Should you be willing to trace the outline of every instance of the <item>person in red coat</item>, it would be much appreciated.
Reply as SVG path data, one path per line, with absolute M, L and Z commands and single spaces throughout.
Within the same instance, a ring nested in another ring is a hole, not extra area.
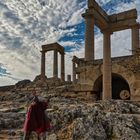
M 38 137 L 38 140 L 40 139 L 39 136 L 41 134 L 45 133 L 45 132 L 50 130 L 50 123 L 45 114 L 45 111 L 48 105 L 48 101 L 44 102 L 46 101 L 39 101 L 37 96 L 35 94 L 34 97 L 33 101 L 28 109 L 25 120 L 24 125 L 23 132 L 24 130 L 24 136 L 23 140 L 29 140 L 31 132 L 33 131 L 37 133 Z M 46 139 L 46 136 L 44 136 L 44 140 Z

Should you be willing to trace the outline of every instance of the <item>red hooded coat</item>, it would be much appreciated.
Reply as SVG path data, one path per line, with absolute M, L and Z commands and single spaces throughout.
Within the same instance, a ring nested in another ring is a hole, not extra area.
M 24 125 L 24 132 L 30 132 L 34 131 L 38 134 L 42 133 L 43 132 L 48 131 L 50 128 L 50 123 L 46 117 L 45 112 L 46 107 L 47 109 L 48 103 L 46 102 L 41 102 L 39 101 L 35 103 L 30 106 L 26 115 L 26 117 Z

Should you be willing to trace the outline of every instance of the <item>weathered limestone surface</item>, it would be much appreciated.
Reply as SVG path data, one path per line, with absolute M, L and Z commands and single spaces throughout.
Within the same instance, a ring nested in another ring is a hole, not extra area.
M 138 83 L 139 83 L 140 79 L 140 57 L 138 52 L 137 55 L 114 58 L 111 59 L 112 63 L 112 72 L 113 74 L 117 74 L 121 76 L 128 82 L 131 92 L 131 99 L 134 100 L 140 100 L 140 94 L 138 94 L 140 91 L 140 89 L 139 84 L 135 84 Z M 76 86 L 75 87 L 75 92 L 78 88 L 81 91 L 92 91 L 94 90 L 94 86 L 97 79 L 101 76 L 102 76 L 103 72 L 103 64 L 102 60 L 97 60 L 93 62 L 89 63 L 87 63 L 83 62 L 85 61 L 79 60 L 80 62 L 79 67 L 76 68 L 76 72 L 80 73 L 80 78 Z
M 53 129 L 52 131 L 48 133 L 48 140 L 95 140 L 99 139 L 104 140 L 125 140 L 123 139 L 130 140 L 139 140 L 140 136 L 140 102 L 126 101 L 117 101 L 113 100 L 109 101 L 102 101 L 94 102 L 85 101 L 79 98 L 77 98 L 76 94 L 60 93 L 56 93 L 52 94 L 50 90 L 51 95 L 44 92 L 44 96 L 51 98 L 49 107 L 48 114 L 52 121 Z M 8 139 L 7 140 L 11 139 L 18 140 L 22 139 L 23 135 L 22 129 L 25 115 L 25 111 L 26 111 L 24 107 L 26 103 L 27 97 L 22 93 L 12 93 L 9 92 L 5 93 L 0 93 L 0 102 L 1 100 L 0 109 L 0 140 Z M 36 139 L 36 136 L 33 132 L 32 137 L 34 139 Z

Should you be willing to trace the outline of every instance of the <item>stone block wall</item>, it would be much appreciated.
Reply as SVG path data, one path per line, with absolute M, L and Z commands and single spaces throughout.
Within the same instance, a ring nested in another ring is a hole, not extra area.
M 140 58 L 139 54 L 136 55 L 128 56 L 112 58 L 112 74 L 116 74 L 121 77 L 128 83 L 130 90 L 131 98 L 129 99 L 134 100 L 140 100 Z M 101 76 L 102 76 L 103 70 L 102 60 L 96 60 L 93 62 L 89 63 L 89 62 L 87 63 L 83 61 L 83 63 L 79 63 L 81 64 L 76 68 L 76 72 L 78 72 L 80 76 L 79 77 L 78 82 L 75 86 L 75 90 L 80 91 L 81 89 L 81 91 L 85 90 L 90 91 L 92 92 L 94 89 L 94 85 L 97 79 Z

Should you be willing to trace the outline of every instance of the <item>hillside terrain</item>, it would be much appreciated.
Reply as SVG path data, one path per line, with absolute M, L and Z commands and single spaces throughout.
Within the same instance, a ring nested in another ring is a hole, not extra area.
M 44 98 L 50 97 L 49 109 L 47 109 L 49 117 L 51 118 L 53 127 L 52 131 L 48 133 L 48 140 L 140 140 L 140 102 L 130 101 L 115 100 L 105 101 L 97 101 L 87 100 L 74 94 L 66 92 L 62 93 L 53 90 L 46 93 L 42 92 L 41 96 L 44 96 Z M 10 92 L 6 91 L 4 92 L 0 92 L 0 140 L 22 140 L 23 135 L 22 129 L 25 117 L 26 107 L 25 107 L 27 100 L 27 93 L 17 92 Z M 34 140 L 37 138 L 34 133 L 32 136 Z

